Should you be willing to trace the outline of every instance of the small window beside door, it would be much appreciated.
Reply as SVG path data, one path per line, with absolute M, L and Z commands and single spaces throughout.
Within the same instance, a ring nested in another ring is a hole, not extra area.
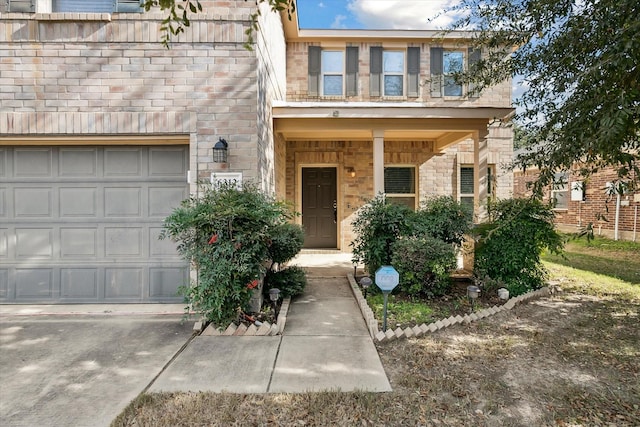
M 385 197 L 392 202 L 406 205 L 412 209 L 416 209 L 416 171 L 415 167 L 384 167 L 384 185 Z

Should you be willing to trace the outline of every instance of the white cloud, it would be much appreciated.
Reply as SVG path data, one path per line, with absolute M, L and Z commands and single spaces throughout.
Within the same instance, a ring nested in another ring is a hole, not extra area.
M 348 9 L 365 28 L 372 29 L 441 29 L 447 27 L 459 17 L 443 14 L 445 9 L 457 3 L 455 0 L 349 0 Z
M 347 18 L 346 16 L 342 15 L 336 15 L 330 27 L 332 29 L 343 29 L 347 28 L 344 22 Z
M 325 6 L 326 5 L 322 2 L 319 2 L 318 5 L 319 8 L 324 8 Z

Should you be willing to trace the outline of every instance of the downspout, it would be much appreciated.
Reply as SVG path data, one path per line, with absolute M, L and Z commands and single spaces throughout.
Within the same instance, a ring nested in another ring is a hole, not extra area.
M 636 235 L 637 225 L 638 209 L 638 205 L 636 205 L 634 211 L 635 209 L 634 217 L 633 236 L 633 242 L 636 242 Z
M 619 222 L 619 216 L 621 201 L 621 196 L 619 190 L 616 195 L 616 209 L 615 216 L 614 235 L 614 239 L 616 242 L 619 238 L 618 234 Z

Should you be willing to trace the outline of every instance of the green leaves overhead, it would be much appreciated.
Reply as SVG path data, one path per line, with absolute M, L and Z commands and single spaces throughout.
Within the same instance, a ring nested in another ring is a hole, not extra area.
M 534 188 L 538 193 L 552 181 L 556 170 L 567 170 L 577 164 L 582 175 L 586 176 L 606 166 L 614 166 L 620 178 L 638 182 L 640 178 L 640 69 L 640 4 L 635 0 L 463 0 L 454 10 L 467 14 L 453 27 L 479 30 L 474 36 L 474 44 L 485 46 L 483 59 L 462 78 L 473 83 L 480 89 L 503 81 L 512 76 L 520 76 L 527 89 L 516 101 L 520 112 L 516 119 L 532 137 L 525 152 L 517 158 L 516 165 L 524 168 L 537 167 L 542 172 Z

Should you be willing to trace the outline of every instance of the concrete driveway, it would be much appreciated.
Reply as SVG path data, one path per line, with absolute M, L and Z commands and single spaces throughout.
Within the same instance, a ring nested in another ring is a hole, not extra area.
M 192 333 L 193 321 L 181 323 L 181 307 L 149 306 L 142 308 L 146 313 L 138 312 L 134 306 L 108 306 L 104 309 L 94 306 L 85 311 L 77 306 L 60 306 L 47 310 L 46 306 L 0 306 L 0 426 L 107 426 L 139 393 L 145 389 L 189 339 Z M 164 310 L 163 315 L 156 311 L 159 307 Z

